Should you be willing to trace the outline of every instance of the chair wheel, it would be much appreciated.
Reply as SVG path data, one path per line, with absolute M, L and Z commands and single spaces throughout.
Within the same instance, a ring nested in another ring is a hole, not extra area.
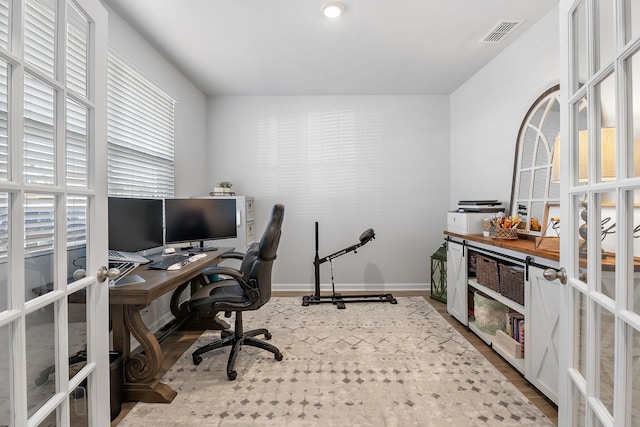
M 230 381 L 232 381 L 236 379 L 237 375 L 237 371 L 233 370 L 235 371 L 227 371 L 227 376 Z
M 272 334 L 268 332 L 264 334 L 264 337 L 266 340 L 270 340 L 272 338 Z
M 193 356 L 193 361 L 194 365 L 199 365 L 202 361 L 202 357 L 198 356 Z
M 283 355 L 282 353 L 279 353 L 275 354 L 275 359 L 278 361 L 282 361 L 283 359 Z

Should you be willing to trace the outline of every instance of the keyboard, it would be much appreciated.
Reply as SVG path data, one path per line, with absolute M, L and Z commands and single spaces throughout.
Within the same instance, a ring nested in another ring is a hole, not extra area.
M 198 260 L 203 258 L 207 256 L 206 254 L 197 254 L 190 256 L 178 255 L 174 255 L 165 257 L 161 260 L 155 262 L 149 265 L 149 268 L 151 269 L 170 270 L 168 271 L 178 270 L 187 265 Z
M 131 263 L 146 264 L 150 262 L 148 259 L 138 254 L 129 252 L 119 251 L 113 250 L 109 250 L 108 253 L 109 262 L 116 263 L 122 263 L 126 262 Z

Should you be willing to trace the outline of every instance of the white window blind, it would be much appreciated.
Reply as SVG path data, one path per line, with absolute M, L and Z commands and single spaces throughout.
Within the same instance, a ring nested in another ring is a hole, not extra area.
M 57 80 L 63 74 L 56 71 L 56 2 L 52 0 L 27 0 L 25 4 L 25 40 L 24 53 L 27 64 L 24 80 L 23 127 L 23 181 L 28 184 L 49 185 L 64 185 L 68 187 L 87 188 L 89 108 L 79 100 L 86 100 L 87 94 L 89 22 L 72 4 L 68 3 L 65 37 L 64 65 L 67 70 L 66 90 L 77 92 L 78 102 L 67 96 L 64 103 L 57 102 L 57 93 L 60 89 L 38 77 L 38 73 L 28 71 L 33 70 Z M 56 198 L 48 194 L 26 193 L 25 198 L 25 254 L 53 250 Z M 68 195 L 66 200 L 67 214 L 67 246 L 80 246 L 86 244 L 86 221 L 87 197 Z M 0 179 L 7 179 L 7 151 L 4 144 L 6 137 L 7 64 L 2 63 L 0 69 Z M 59 144 L 65 144 L 65 183 L 56 182 L 57 148 Z M 56 126 L 65 126 L 65 141 L 56 141 Z M 0 43 L 5 44 L 4 29 L 3 17 L 0 21 Z M 0 214 L 5 208 L 6 200 L 0 198 Z M 66 121 L 60 122 L 64 110 Z M 0 242 L 4 240 L 5 235 L 0 235 Z M 0 244 L 0 257 L 4 247 Z M 4 16 L 0 6 L 0 17 Z M 0 234 L 4 230 L 0 225 Z
M 23 127 L 23 181 L 28 184 L 56 185 L 56 141 L 55 137 L 56 115 L 56 90 L 48 83 L 31 74 L 25 73 L 24 82 Z M 25 5 L 25 27 L 24 56 L 29 67 L 55 79 L 55 38 L 56 8 L 53 0 L 26 0 Z M 25 254 L 43 251 L 53 250 L 55 213 L 55 199 L 50 194 L 26 193 L 24 204 L 24 214 Z
M 169 96 L 110 52 L 108 68 L 107 136 L 108 146 L 108 192 L 110 196 L 148 197 L 153 198 L 173 197 L 174 191 L 174 119 L 175 101 Z

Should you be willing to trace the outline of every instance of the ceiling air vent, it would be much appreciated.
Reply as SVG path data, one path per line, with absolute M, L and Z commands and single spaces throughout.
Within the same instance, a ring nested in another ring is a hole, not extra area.
M 523 21 L 503 21 L 498 22 L 478 43 L 498 43 L 505 37 L 516 29 Z

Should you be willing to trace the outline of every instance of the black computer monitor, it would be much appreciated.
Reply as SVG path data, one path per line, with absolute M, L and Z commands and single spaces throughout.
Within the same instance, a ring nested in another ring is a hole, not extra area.
M 236 199 L 165 199 L 165 240 L 166 244 L 190 242 L 200 242 L 199 247 L 192 247 L 191 250 L 197 251 L 214 250 L 214 247 L 204 247 L 204 241 L 224 239 L 237 237 L 236 206 Z
M 130 252 L 138 252 L 163 246 L 163 199 L 149 199 L 108 197 L 108 219 L 109 249 Z

